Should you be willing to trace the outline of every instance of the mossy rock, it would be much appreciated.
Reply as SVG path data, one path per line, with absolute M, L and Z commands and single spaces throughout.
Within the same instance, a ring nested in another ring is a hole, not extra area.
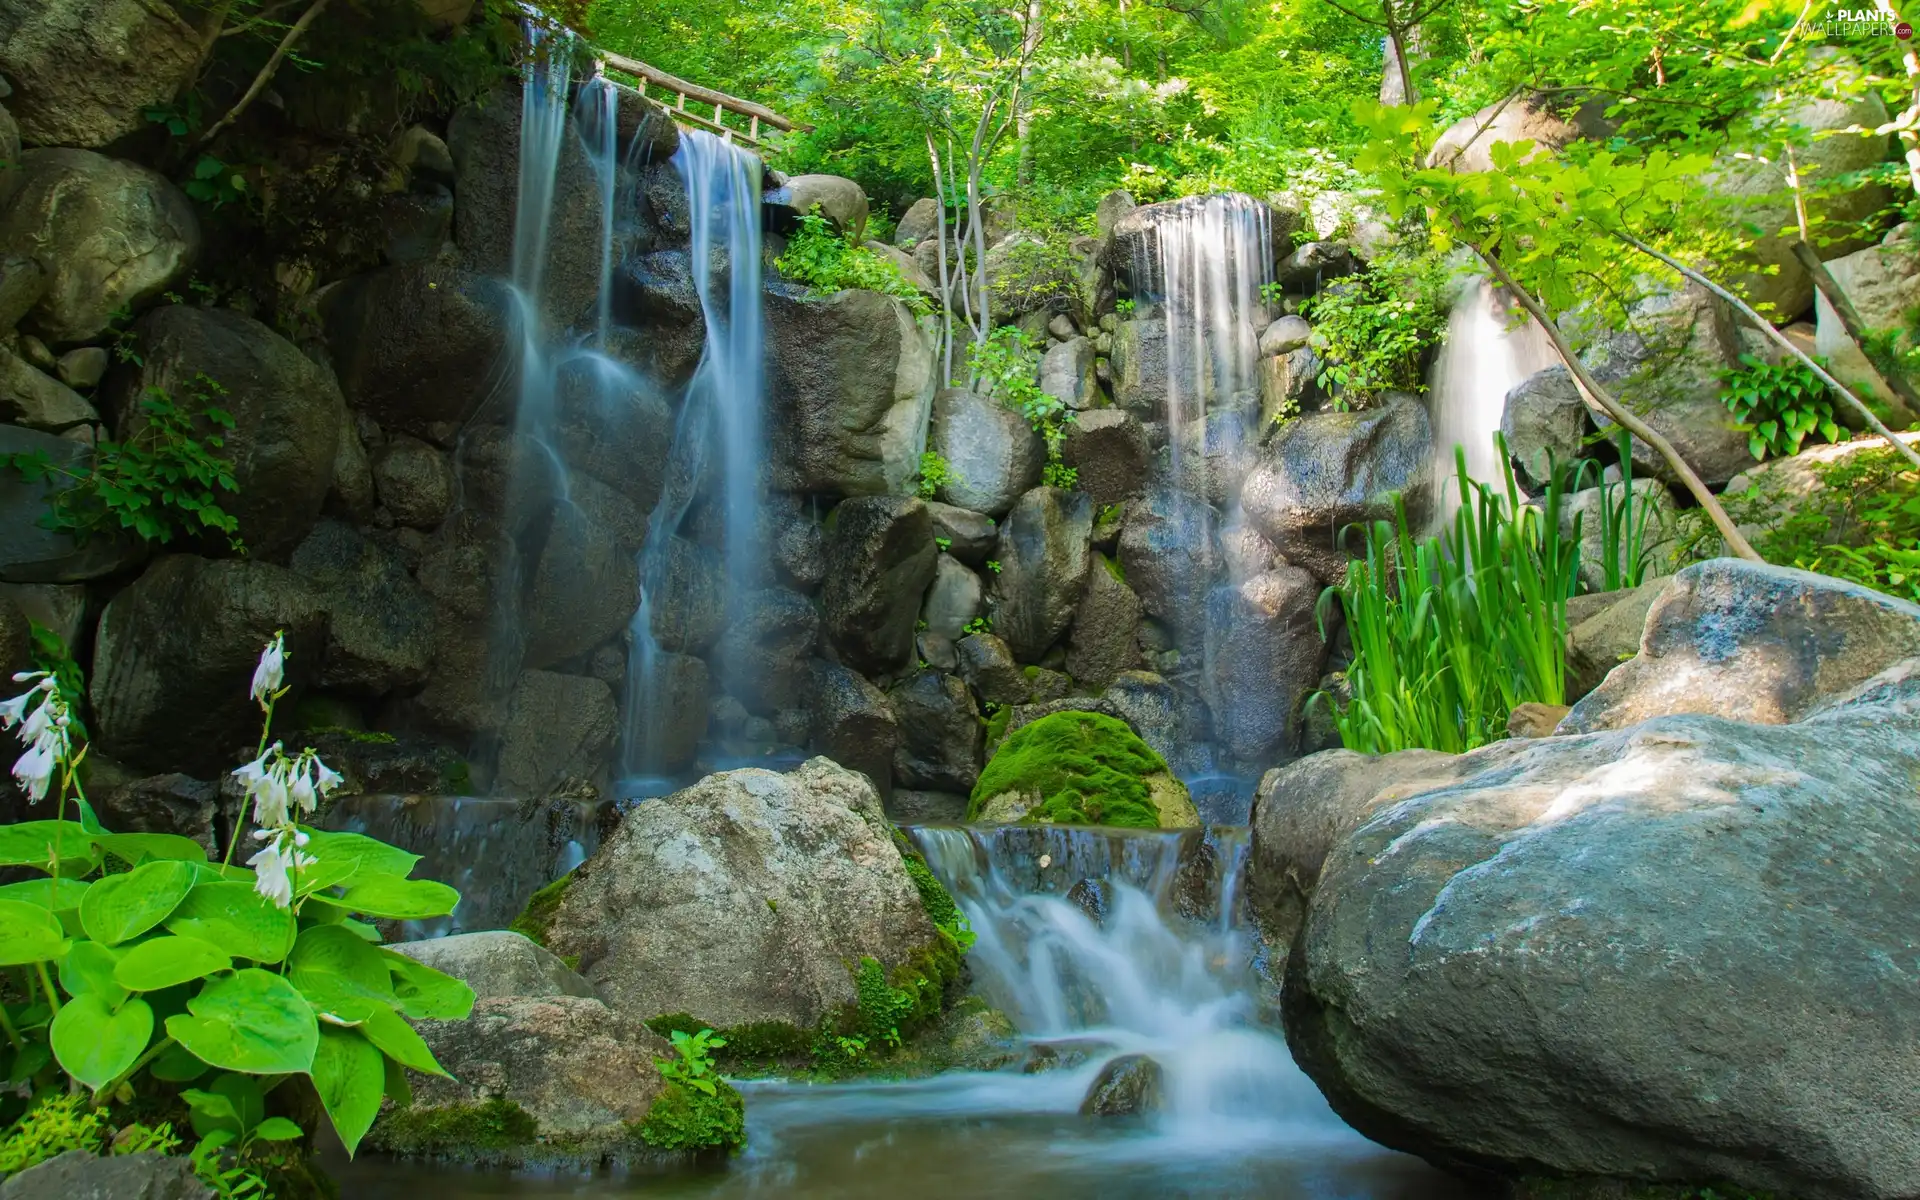
M 1199 815 L 1186 789 L 1161 758 L 1122 721 L 1096 712 L 1069 711 L 1052 714 L 1019 729 L 1006 739 L 984 769 L 969 801 L 968 820 L 1004 823 L 1024 821 L 1144 828 L 1180 828 L 1200 825 Z
M 544 948 L 556 911 L 576 876 L 572 872 L 538 890 L 530 899 L 525 909 L 508 926 L 509 930 L 519 933 Z M 569 968 L 577 971 L 579 967 L 579 955 L 561 956 Z
M 480 1104 L 396 1107 L 384 1114 L 369 1135 L 368 1146 L 401 1156 L 442 1159 L 478 1165 L 514 1158 L 537 1142 L 538 1122 L 518 1104 L 496 1096 Z
M 723 1080 L 710 1079 L 714 1092 L 710 1095 L 679 1083 L 669 1083 L 650 1107 L 644 1118 L 631 1128 L 631 1133 L 654 1150 L 666 1154 L 688 1154 L 697 1158 L 732 1155 L 745 1145 L 744 1102 L 739 1093 Z

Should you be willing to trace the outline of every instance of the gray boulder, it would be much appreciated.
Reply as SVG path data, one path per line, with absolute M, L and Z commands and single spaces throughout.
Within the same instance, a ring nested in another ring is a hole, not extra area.
M 0 255 L 0 333 L 12 332 L 44 295 L 50 283 L 50 272 L 31 254 L 9 253 Z M 4 138 L 0 135 L 0 153 L 7 153 L 7 162 L 17 158 L 17 144 L 9 154 Z M 4 119 L 0 117 L 0 134 L 4 133 Z
M 420 529 L 434 529 L 450 510 L 454 495 L 453 474 L 446 455 L 435 447 L 416 438 L 400 434 L 389 441 L 372 461 L 371 470 L 379 501 L 399 524 Z
M 947 503 L 998 518 L 1005 515 L 1017 499 L 1039 482 L 1046 459 L 1044 443 L 1024 417 L 991 398 L 962 388 L 941 389 L 935 396 L 927 448 L 945 459 L 956 478 L 944 486 L 941 493 Z
M 320 687 L 375 697 L 424 682 L 431 666 L 434 642 L 433 613 L 430 598 L 394 555 L 341 522 L 323 521 L 294 551 L 289 566 L 309 584 L 327 614 L 326 650 L 314 682 Z
M 1041 391 L 1062 401 L 1070 410 L 1081 411 L 1092 409 L 1100 398 L 1095 375 L 1095 349 L 1092 341 L 1083 336 L 1072 336 L 1047 348 L 1041 358 L 1039 368 L 1039 386 Z
M 920 198 L 914 202 L 896 225 L 894 244 L 903 249 L 910 249 L 921 241 L 931 237 L 940 222 L 940 204 L 933 198 Z
M 1256 575 L 1242 583 L 1217 587 L 1208 597 L 1206 697 L 1214 718 L 1215 732 L 1231 756 L 1246 767 L 1291 758 L 1297 751 L 1297 721 L 1302 700 L 1318 683 L 1326 658 L 1326 645 L 1316 629 L 1315 606 L 1322 588 L 1302 567 L 1285 566 Z
M 765 193 L 762 200 L 764 206 L 784 211 L 792 219 L 812 213 L 815 207 L 842 233 L 850 236 L 857 244 L 863 236 L 869 213 L 869 201 L 858 183 L 844 177 L 822 174 L 808 174 L 788 178 L 784 184 Z
M 1119 559 L 1128 583 L 1140 597 L 1146 614 L 1172 626 L 1178 636 L 1197 638 L 1203 619 L 1206 592 L 1215 562 L 1209 532 L 1212 515 L 1205 505 L 1166 486 L 1156 486 L 1128 504 L 1126 522 L 1119 539 Z
M 776 493 L 767 496 L 764 508 L 768 523 L 764 532 L 765 544 L 769 547 L 775 580 L 799 592 L 811 595 L 822 585 L 826 575 L 824 531 L 810 509 L 798 498 Z
M 234 754 L 256 744 L 261 714 L 247 687 L 262 650 L 277 631 L 286 633 L 288 683 L 297 691 L 314 677 L 323 658 L 327 617 L 321 596 L 303 578 L 288 569 L 255 560 L 210 560 L 186 555 L 159 558 L 107 606 L 98 624 L 89 687 L 95 739 L 101 750 L 117 760 L 154 772 L 176 770 L 204 778 L 235 765 Z
M 599 679 L 534 670 L 523 672 L 509 696 L 494 789 L 510 795 L 540 797 L 573 780 L 592 780 L 601 773 L 618 731 L 618 709 L 609 687 Z
M 152 1152 L 98 1157 L 84 1150 L 72 1150 L 0 1182 L 0 1200 L 211 1200 L 215 1193 L 195 1175 L 190 1161 L 184 1156 L 167 1156 Z
M 1125 190 L 1114 190 L 1104 195 L 1096 206 L 1095 213 L 1096 229 L 1101 237 L 1111 236 L 1120 221 L 1136 209 L 1137 204 L 1133 196 Z
M 1270 323 L 1260 335 L 1258 346 L 1261 356 L 1283 356 L 1308 345 L 1312 332 L 1311 326 L 1305 319 L 1296 315 L 1285 315 Z
M 1169 386 L 1169 365 L 1166 324 L 1164 320 L 1139 318 L 1121 321 L 1112 334 L 1111 366 L 1113 403 L 1144 421 L 1165 420 Z
M 45 290 L 24 323 L 45 340 L 57 344 L 90 341 L 106 330 L 116 312 L 143 306 L 184 275 L 199 252 L 202 237 L 191 203 L 174 185 L 152 170 L 80 149 L 43 149 L 24 152 L 6 186 L 11 197 L 0 212 L 0 252 L 35 256 L 50 271 Z
M 715 645 L 714 664 L 721 685 L 753 714 L 768 716 L 797 705 L 804 692 L 809 664 L 818 638 L 821 619 L 808 599 L 785 588 L 771 588 L 745 594 L 736 601 L 734 618 Z
M 1146 431 L 1137 417 L 1120 409 L 1108 408 L 1081 413 L 1067 428 L 1061 451 L 1062 461 L 1077 472 L 1076 489 L 1087 493 L 1098 507 L 1114 504 L 1139 491 L 1145 484 L 1149 452 Z
M 963 637 L 967 625 L 983 612 L 985 590 L 978 575 L 950 555 L 943 553 L 938 557 L 934 576 L 921 609 L 921 621 L 929 631 L 951 640 Z
M 1031 699 L 1032 687 L 1005 642 L 991 633 L 973 633 L 959 640 L 955 645 L 959 671 L 983 702 L 1001 707 L 1027 703 Z
M 626 630 L 640 599 L 636 557 L 647 537 L 647 513 L 619 492 L 588 476 L 573 478 L 566 501 L 552 504 L 551 520 L 533 555 L 531 584 L 524 596 L 527 665 L 544 668 L 579 655 Z M 720 599 L 710 554 L 678 541 L 668 550 L 667 585 L 656 599 L 653 623 L 654 634 L 673 651 L 707 643 L 717 630 Z
M 1492 147 L 1500 143 L 1533 142 L 1538 154 L 1550 154 L 1583 137 L 1606 137 L 1614 128 L 1605 118 L 1605 101 L 1569 104 L 1565 95 L 1556 93 L 1535 93 L 1508 98 L 1457 121 L 1441 134 L 1428 156 L 1427 165 L 1463 174 L 1493 172 Z
M 964 821 L 969 798 L 966 794 L 906 789 L 896 789 L 884 808 L 889 819 L 900 825 L 931 823 L 956 823 Z
M 644 512 L 653 510 L 666 480 L 675 415 L 658 389 L 636 373 L 610 369 L 604 360 L 583 355 L 559 364 L 556 382 L 555 442 L 565 462 L 625 495 Z
M 888 693 L 889 704 L 896 717 L 900 737 L 893 761 L 895 784 L 901 787 L 970 794 L 978 778 L 982 762 L 982 723 L 970 691 L 959 676 L 931 670 L 918 671 Z
M 1353 274 L 1360 265 L 1350 247 L 1340 242 L 1316 241 L 1299 245 L 1280 261 L 1275 272 L 1275 280 L 1288 291 L 1312 292 L 1331 280 Z
M 1145 1054 L 1126 1054 L 1115 1058 L 1105 1065 L 1091 1085 L 1080 1106 L 1081 1116 L 1112 1117 L 1146 1116 L 1159 1112 L 1165 1103 L 1164 1072 L 1158 1062 Z
M 1120 673 L 1097 699 L 1098 709 L 1127 722 L 1153 750 L 1161 755 L 1176 773 L 1184 776 L 1202 773 L 1214 769 L 1206 745 L 1211 735 L 1204 706 L 1184 694 L 1161 675 L 1148 671 L 1131 670 Z
M 89 799 L 103 826 L 117 833 L 161 833 L 189 837 L 207 851 L 210 861 L 221 852 L 217 814 L 224 807 L 230 818 L 237 796 L 223 805 L 220 785 L 175 772 L 107 785 L 98 777 L 90 781 Z M 328 763 L 338 769 L 338 765 L 329 756 Z
M 663 650 L 655 652 L 650 680 L 640 679 L 629 681 L 629 699 L 635 695 L 633 688 L 638 685 L 639 723 L 648 762 L 667 772 L 686 770 L 695 760 L 701 740 L 706 736 L 710 717 L 711 677 L 707 663 L 698 657 Z
M 1920 607 L 1859 585 L 1803 571 L 1734 559 L 1715 559 L 1689 566 L 1676 575 L 1649 609 L 1637 657 L 1612 671 L 1560 724 L 1562 734 L 1621 729 L 1658 716 L 1688 712 L 1762 724 L 1780 724 L 1801 720 L 1820 702 L 1847 691 L 1902 658 L 1920 653 Z
M 1356 523 L 1393 519 L 1392 494 L 1401 494 L 1415 529 L 1424 525 L 1434 500 L 1431 432 L 1425 408 L 1412 398 L 1400 395 L 1381 408 L 1357 412 L 1327 412 L 1304 417 L 1289 424 L 1268 444 L 1242 487 L 1241 498 L 1248 521 L 1294 563 L 1304 567 L 1325 584 L 1337 582 L 1358 542 L 1357 531 L 1344 543 L 1339 532 Z
M 500 929 L 390 944 L 387 948 L 461 980 L 474 990 L 476 998 L 570 996 L 598 999 L 591 985 L 549 951 L 520 933 Z
M 350 406 L 376 419 L 383 429 L 423 434 L 435 423 L 464 423 L 491 397 L 510 394 L 518 368 L 508 289 L 498 280 L 434 262 L 387 268 L 350 279 L 326 290 L 319 305 L 340 386 Z
M 1625 511 L 1627 488 L 1621 482 L 1581 490 L 1567 497 L 1560 513 L 1561 536 L 1572 539 L 1574 520 L 1580 520 L 1580 579 L 1589 592 L 1606 589 L 1607 546 L 1603 510 L 1624 523 L 1616 553 L 1623 559 L 1615 564 L 1622 572 L 1634 565 L 1623 561 L 1628 553 L 1628 536 L 1636 531 L 1641 540 L 1641 566 L 1647 579 L 1671 575 L 1681 563 L 1681 528 L 1678 510 L 1666 485 L 1657 480 L 1636 478 L 1632 484 L 1632 515 Z
M 1825 265 L 1868 329 L 1893 331 L 1896 348 L 1905 351 L 1913 345 L 1912 333 L 1904 328 L 1901 315 L 1920 306 L 1920 240 L 1915 239 L 1916 228 L 1907 223 L 1890 232 L 1881 244 L 1828 260 Z M 1829 301 L 1821 294 L 1816 296 L 1816 330 L 1812 353 L 1827 357 L 1830 372 L 1863 399 L 1870 394 L 1887 403 L 1895 397 L 1848 333 Z
M 138 401 L 157 387 L 185 408 L 215 404 L 231 413 L 235 422 L 218 453 L 231 461 L 238 492 L 220 496 L 222 506 L 239 520 L 239 535 L 253 555 L 275 557 L 291 551 L 315 524 L 331 484 L 344 410 L 340 392 L 329 374 L 269 327 L 232 310 L 169 304 L 150 313 L 136 326 L 143 361 L 114 377 L 108 388 L 119 409 L 115 427 L 123 440 L 136 436 L 148 421 Z
M 997 554 L 1001 569 L 994 577 L 995 629 L 1020 661 L 1035 662 L 1068 630 L 1088 583 L 1093 504 L 1085 494 L 1038 487 L 1022 496 L 1002 524 Z
M 1511 390 L 1506 397 L 1500 427 L 1523 478 L 1540 487 L 1549 478 L 1548 463 L 1569 464 L 1582 455 L 1589 426 L 1588 409 L 1569 371 L 1562 363 L 1534 373 Z
M 726 625 L 726 583 L 724 566 L 715 552 L 679 536 L 670 539 L 660 582 L 655 586 L 655 604 L 651 616 L 651 631 L 661 646 L 669 650 L 699 655 L 714 644 Z
M 707 329 L 689 252 L 682 248 L 632 254 L 614 269 L 613 317 L 636 330 L 645 329 L 645 336 L 616 335 L 614 341 L 619 358 L 639 368 L 662 388 L 677 390 L 688 384 L 704 353 Z M 714 279 L 722 278 L 722 269 L 729 266 L 723 255 L 716 253 L 710 266 L 716 268 Z
M 1200 214 L 1226 200 L 1251 207 L 1257 221 L 1268 230 L 1279 228 L 1274 211 L 1263 202 L 1231 193 L 1189 197 L 1129 208 L 1113 220 L 1105 258 L 1115 273 L 1130 282 L 1135 295 L 1156 295 L 1161 291 L 1164 266 L 1161 250 L 1163 226 L 1176 226 L 1193 223 Z M 1235 264 L 1247 273 L 1244 277 L 1263 277 L 1271 263 Z M 1125 207 L 1115 202 L 1116 213 Z
M 920 441 L 935 390 L 934 356 L 929 340 L 901 301 L 877 292 L 850 290 L 819 298 L 795 298 L 770 290 L 766 306 L 768 427 L 783 431 L 774 446 L 771 481 L 778 490 L 836 496 L 868 495 L 903 490 L 919 467 Z
M 998 533 L 995 519 L 981 513 L 934 501 L 927 504 L 936 539 L 945 538 L 947 543 L 941 548 L 969 567 L 979 568 L 990 558 L 997 544 Z
M 1311 348 L 1302 346 L 1286 354 L 1262 358 L 1257 368 L 1260 403 L 1260 420 L 1262 428 L 1299 415 L 1316 393 L 1322 362 Z
M 1651 578 L 1638 588 L 1583 595 L 1569 601 L 1566 694 L 1569 701 L 1576 701 L 1593 690 L 1611 670 L 1638 654 L 1647 614 L 1668 583 L 1667 578 Z
M 1589 735 L 1500 744 L 1459 758 L 1458 780 L 1381 806 L 1327 852 L 1288 969 L 1283 1012 L 1293 1054 L 1341 1115 L 1367 1136 L 1445 1166 L 1677 1185 L 1712 1182 L 1818 1200 L 1898 1200 L 1920 1189 L 1920 1096 L 1908 1083 L 1920 1070 L 1920 980 L 1884 965 L 1909 951 L 1911 928 L 1903 898 L 1920 879 L 1920 850 L 1909 835 L 1920 809 L 1911 781 L 1920 768 L 1920 682 L 1909 660 L 1800 724 L 1765 726 L 1688 713 Z
M 852 966 L 869 956 L 887 970 L 903 967 L 941 944 L 897 851 L 876 790 L 863 775 L 817 758 L 788 774 L 752 769 L 724 772 L 632 809 L 596 854 L 577 870 L 554 915 L 546 944 L 560 956 L 579 955 L 580 971 L 625 1016 L 688 1015 L 715 1028 L 776 1021 L 806 1031 L 857 997 Z
M 937 553 L 927 506 L 917 499 L 895 496 L 869 496 L 845 501 L 836 509 L 826 548 L 828 571 L 821 595 L 824 633 L 845 662 L 860 670 L 877 674 L 899 669 L 910 657 L 920 598 L 933 578 Z
M 1117 562 L 1096 551 L 1086 587 L 1070 628 L 1065 666 L 1067 671 L 1080 685 L 1098 690 L 1110 684 L 1118 675 L 1139 665 L 1138 626 L 1143 612 L 1139 598 L 1125 582 Z
M 0 347 L 0 421 L 27 428 L 58 433 L 77 425 L 98 421 L 99 415 L 91 404 L 65 384 L 34 367 L 9 350 Z
M 170 5 L 142 0 L 8 0 L 0 6 L 0 65 L 13 89 L 6 102 L 27 144 L 99 148 L 148 126 L 145 109 L 170 104 L 202 68 L 204 38 L 190 20 Z
M 836 663 L 816 662 L 811 669 L 806 703 L 811 747 L 847 769 L 864 773 L 885 798 L 891 792 L 893 763 L 900 736 L 896 719 L 885 694 L 856 672 Z
M 1184 488 L 1195 495 L 1204 496 L 1209 504 L 1220 510 L 1230 509 L 1259 455 L 1254 436 L 1241 412 L 1230 409 L 1219 409 L 1186 423 L 1175 445 L 1176 463 Z

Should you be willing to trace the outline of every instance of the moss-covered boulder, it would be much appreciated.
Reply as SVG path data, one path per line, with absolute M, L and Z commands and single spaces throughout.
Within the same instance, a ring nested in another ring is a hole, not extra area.
M 1200 825 L 1199 815 L 1184 785 L 1172 773 L 1163 758 L 1143 742 L 1124 721 L 1094 712 L 1070 711 L 1051 714 L 1014 732 L 998 749 L 982 773 L 969 801 L 968 820 L 1002 823 L 1030 821 L 1146 828 L 1180 828 Z

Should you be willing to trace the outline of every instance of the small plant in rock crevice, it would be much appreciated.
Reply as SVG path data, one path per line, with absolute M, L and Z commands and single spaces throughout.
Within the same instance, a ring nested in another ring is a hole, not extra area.
M 1805 439 L 1816 433 L 1829 443 L 1843 440 L 1834 412 L 1833 399 L 1826 385 L 1801 362 L 1771 364 L 1751 354 L 1740 355 L 1741 367 L 1724 372 L 1722 400 L 1738 422 L 1737 428 L 1749 434 L 1749 449 L 1755 460 L 1796 455 Z
M 968 348 L 968 362 L 978 388 L 1023 417 L 1045 442 L 1047 461 L 1043 476 L 1046 486 L 1070 489 L 1077 483 L 1077 470 L 1066 466 L 1060 458 L 1067 428 L 1077 416 L 1062 400 L 1042 390 L 1036 381 L 1038 352 L 1022 331 L 1010 325 L 995 329 L 985 342 L 977 342 Z
M 933 499 L 941 489 L 954 486 L 962 482 L 960 476 L 944 458 L 936 452 L 929 450 L 921 454 L 916 489 L 918 495 L 924 499 Z M 951 542 L 947 539 L 937 538 L 936 542 Z
M 1436 256 L 1410 258 L 1384 257 L 1363 273 L 1332 281 L 1304 303 L 1301 314 L 1313 323 L 1310 344 L 1323 364 L 1316 382 L 1330 393 L 1335 409 L 1367 409 L 1390 392 L 1422 393 L 1427 389 L 1421 366 L 1426 350 L 1444 339 L 1447 319 L 1444 296 L 1447 273 Z
M 901 300 L 915 315 L 929 315 L 933 308 L 925 296 L 904 277 L 896 265 L 833 230 L 830 223 L 815 204 L 814 211 L 799 217 L 799 229 L 790 237 L 784 252 L 773 265 L 788 279 L 824 293 L 856 288 L 880 292 Z

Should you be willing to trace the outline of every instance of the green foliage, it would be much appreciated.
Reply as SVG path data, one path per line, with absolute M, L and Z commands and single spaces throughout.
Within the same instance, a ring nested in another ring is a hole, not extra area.
M 1331 606 L 1340 605 L 1355 654 L 1346 676 L 1352 699 L 1334 712 L 1344 746 L 1369 754 L 1418 747 L 1459 753 L 1503 737 L 1509 712 L 1522 702 L 1564 703 L 1566 601 L 1578 584 L 1579 522 L 1571 539 L 1561 539 L 1559 519 L 1566 495 L 1558 474 L 1540 507 L 1524 504 L 1508 464 L 1504 494 L 1468 478 L 1463 451 L 1457 451 L 1457 474 L 1465 500 L 1445 534 L 1417 541 L 1396 498 L 1396 523 L 1376 522 L 1366 529 L 1366 557 L 1350 565 L 1344 583 L 1322 593 L 1319 616 L 1324 636 Z M 1308 702 L 1334 703 L 1326 692 Z M 1508 462 L 1503 439 L 1499 459 Z
M 1114 307 L 1116 314 L 1123 319 L 1130 319 L 1136 310 L 1137 302 L 1130 298 L 1116 300 Z
M 962 628 L 962 636 L 980 633 L 990 633 L 993 627 L 991 617 L 983 615 L 970 619 Z
M 670 1082 L 652 1104 L 635 1131 L 645 1144 L 659 1151 L 673 1153 L 735 1153 L 745 1144 L 744 1102 L 736 1090 L 723 1081 L 716 1081 L 717 1086 L 711 1095 Z
M 679 1057 L 673 1060 L 655 1059 L 662 1077 L 670 1082 L 698 1091 L 707 1096 L 717 1095 L 716 1084 L 720 1082 L 714 1063 L 714 1051 L 725 1047 L 728 1043 L 707 1027 L 691 1033 L 678 1028 L 671 1031 L 670 1040 Z
M 971 795 L 967 818 L 977 820 L 990 798 L 1007 792 L 1038 793 L 1040 800 L 1027 819 L 1061 823 L 1157 828 L 1161 821 L 1144 776 L 1168 772 L 1167 764 L 1121 720 L 1089 712 L 1063 712 L 1049 715 L 1014 732 L 992 755 Z
M 178 402 L 161 388 L 150 388 L 140 402 L 141 419 L 126 442 L 98 441 L 86 468 L 78 472 L 56 463 L 43 451 L 10 455 L 11 465 L 31 483 L 58 476 L 71 482 L 53 492 L 42 525 L 84 540 L 106 529 L 126 529 L 144 540 L 165 543 L 176 537 L 211 530 L 224 534 L 235 549 L 242 549 L 236 518 L 220 506 L 219 492 L 237 493 L 232 462 L 215 453 L 225 447 L 225 432 L 234 429 L 234 418 L 216 403 L 226 389 L 203 374 L 195 375 L 184 402 Z
M 1602 483 L 1599 509 L 1603 581 L 1602 592 L 1640 587 L 1652 557 L 1652 548 L 1646 541 L 1654 509 L 1639 500 L 1635 494 L 1629 436 L 1622 430 L 1615 439 L 1623 478 L 1617 483 Z M 1594 464 L 1584 463 L 1567 491 L 1579 491 L 1584 481 L 1584 468 Z
M 1065 490 L 1071 490 L 1077 486 L 1078 480 L 1077 468 L 1068 467 L 1058 460 L 1050 459 L 1043 468 L 1042 481 L 1044 486 Z
M 919 853 L 915 852 L 902 854 L 903 864 L 921 899 L 923 908 L 934 925 L 948 934 L 962 950 L 970 949 L 976 937 L 967 920 L 947 889 L 934 874 Z
M 1804 439 L 1817 431 L 1828 443 L 1843 440 L 1828 387 L 1807 367 L 1796 360 L 1774 365 L 1749 354 L 1740 355 L 1741 367 L 1724 372 L 1722 400 L 1740 423 L 1736 427 L 1749 434 L 1749 450 L 1755 459 L 1798 454 Z
M 248 183 L 245 175 L 238 169 L 211 154 L 201 154 L 195 162 L 188 178 L 181 182 L 181 190 L 190 197 L 217 209 L 227 204 L 244 200 L 248 194 Z
M 917 997 L 912 992 L 894 987 L 888 982 L 883 966 L 875 958 L 865 957 L 860 960 L 855 976 L 861 1026 L 868 1041 L 880 1040 L 893 1047 L 898 1047 L 901 1041 L 899 1026 L 914 1012 Z
M 0 1141 L 0 1175 L 11 1175 L 73 1150 L 98 1152 L 112 1134 L 107 1113 L 88 1107 L 80 1092 L 47 1096 L 28 1109 Z
M 813 212 L 799 217 L 800 228 L 789 238 L 785 252 L 775 260 L 775 267 L 786 277 L 824 294 L 847 289 L 862 289 L 884 293 L 900 299 L 915 313 L 923 316 L 933 310 L 923 294 L 905 279 L 896 265 L 835 232 L 816 204 Z
M 1323 364 L 1317 383 L 1331 391 L 1336 408 L 1365 408 L 1377 403 L 1387 392 L 1424 392 L 1423 358 L 1427 350 L 1443 339 L 1448 321 L 1444 297 L 1448 273 L 1436 255 L 1413 257 L 1386 256 L 1364 273 L 1330 282 L 1304 304 L 1302 312 L 1313 324 L 1312 345 Z
M 544 947 L 555 915 L 575 877 L 571 872 L 536 891 L 525 908 L 509 925 L 509 929 Z
M 998 311 L 1034 311 L 1052 303 L 1070 298 L 1076 290 L 1079 263 L 1071 248 L 1070 238 L 1064 232 L 1055 232 L 1051 236 L 1024 238 L 1007 247 L 992 278 L 992 301 Z
M 1075 414 L 1062 400 L 1043 391 L 1036 382 L 1039 352 L 1023 332 L 1013 325 L 996 328 L 985 341 L 972 344 L 968 349 L 968 362 L 982 392 L 998 398 L 1003 405 L 1021 414 L 1046 443 L 1047 467 L 1044 478 L 1048 486 L 1071 488 L 1077 481 L 1077 472 L 1061 463 L 1061 452 L 1067 425 L 1075 421 Z
M 1771 494 L 1756 483 L 1744 493 L 1724 496 L 1734 520 L 1763 527 L 1752 539 L 1756 549 L 1767 561 L 1834 576 L 1920 603 L 1920 475 L 1887 446 L 1855 450 L 1833 462 L 1811 467 L 1819 487 L 1808 497 Z M 1708 537 L 1690 557 L 1718 553 Z
M 933 499 L 940 490 L 962 482 L 959 476 L 948 462 L 936 452 L 930 450 L 921 453 L 916 491 L 924 499 Z M 936 538 L 936 542 L 950 543 L 950 539 Z M 946 549 L 947 545 L 942 545 L 940 549 Z
M 377 1137 L 381 1148 L 400 1155 L 447 1157 L 462 1160 L 484 1159 L 489 1153 L 511 1150 L 532 1143 L 539 1133 L 536 1119 L 512 1101 L 496 1096 L 476 1105 L 459 1104 L 395 1109 L 381 1122 Z

